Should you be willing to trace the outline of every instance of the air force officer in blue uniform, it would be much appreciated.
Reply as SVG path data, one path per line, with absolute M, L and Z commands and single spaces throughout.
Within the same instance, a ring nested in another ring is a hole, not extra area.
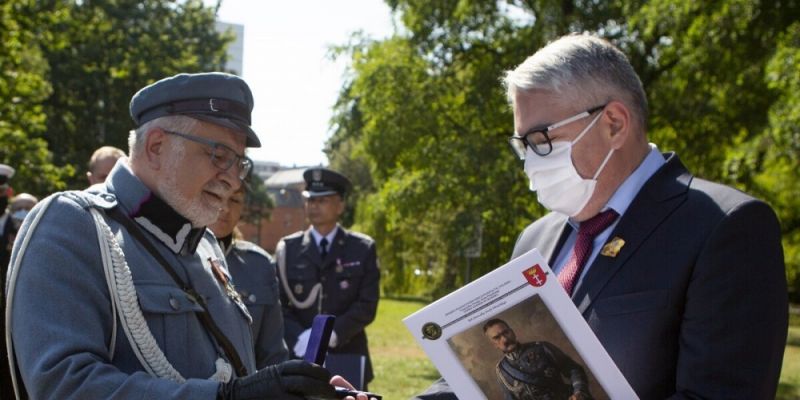
M 303 355 L 314 316 L 318 314 L 332 314 L 336 316 L 330 352 L 363 355 L 366 360 L 364 382 L 372 380 L 372 368 L 369 356 L 365 327 L 375 319 L 379 295 L 379 273 L 375 243 L 371 238 L 363 234 L 346 230 L 337 223 L 345 208 L 344 197 L 351 184 L 345 176 L 326 168 L 310 168 L 303 173 L 307 189 L 302 193 L 306 200 L 306 214 L 311 226 L 308 230 L 298 232 L 281 239 L 276 248 L 276 256 L 281 284 L 281 301 L 284 308 L 285 332 L 286 342 L 298 357 Z
M 240 220 L 249 191 L 245 183 L 228 200 L 217 221 L 209 227 L 217 238 L 225 256 L 235 287 L 246 306 L 253 320 L 251 324 L 257 367 L 262 368 L 285 361 L 289 358 L 289 352 L 284 341 L 284 324 L 279 296 L 277 275 L 273 259 L 266 251 L 254 243 L 244 240 L 236 227 Z
M 237 189 L 252 166 L 244 155 L 245 148 L 261 145 L 249 125 L 253 101 L 249 87 L 237 76 L 220 73 L 182 74 L 161 80 L 139 91 L 131 100 L 131 115 L 138 128 L 130 135 L 130 159 L 120 159 L 104 184 L 85 191 L 56 194 L 39 203 L 25 221 L 13 251 L 8 289 L 7 317 L 10 364 L 18 371 L 17 390 L 33 399 L 240 399 L 265 398 L 298 399 L 308 395 L 332 396 L 328 372 L 317 366 L 296 360 L 257 370 L 250 329 L 251 316 L 232 285 L 223 255 L 207 225 L 214 222 L 228 197 Z

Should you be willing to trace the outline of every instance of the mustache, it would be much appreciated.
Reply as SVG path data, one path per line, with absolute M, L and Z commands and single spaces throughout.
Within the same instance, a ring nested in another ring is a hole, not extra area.
M 205 190 L 214 194 L 220 197 L 225 201 L 234 193 L 233 187 L 225 181 L 213 181 L 205 186 Z

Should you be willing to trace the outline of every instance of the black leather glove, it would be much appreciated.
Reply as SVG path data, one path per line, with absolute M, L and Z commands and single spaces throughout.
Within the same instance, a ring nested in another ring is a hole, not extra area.
M 323 398 L 335 398 L 335 390 L 329 383 L 330 373 L 322 367 L 300 360 L 290 360 L 260 370 L 253 374 L 245 377 L 234 378 L 230 382 L 221 384 L 217 396 L 218 400 L 253 400 L 276 399 L 302 399 L 306 397 Z

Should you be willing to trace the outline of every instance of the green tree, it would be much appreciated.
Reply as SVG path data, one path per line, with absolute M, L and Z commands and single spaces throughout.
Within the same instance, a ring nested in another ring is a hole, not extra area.
M 60 15 L 54 23 L 32 27 L 33 32 L 43 38 L 40 44 L 49 67 L 47 78 L 52 87 L 52 94 L 45 100 L 44 111 L 49 117 L 46 130 L 42 136 L 56 152 L 56 162 L 84 171 L 92 150 L 103 145 L 111 145 L 126 149 L 129 130 L 134 128 L 128 110 L 130 98 L 140 88 L 159 79 L 181 72 L 196 72 L 223 69 L 226 56 L 225 49 L 233 36 L 218 33 L 215 28 L 216 7 L 206 7 L 201 0 L 87 0 L 56 0 L 31 4 L 30 13 Z M 79 173 L 72 183 L 77 186 L 85 185 Z
M 59 168 L 52 163 L 52 155 L 47 148 L 47 142 L 35 136 L 44 131 L 46 126 L 46 116 L 42 104 L 52 90 L 46 78 L 47 64 L 44 59 L 39 44 L 41 39 L 28 28 L 52 22 L 52 16 L 28 12 L 29 1 L 19 0 L 9 0 L 0 4 L 0 96 L 3 100 L 0 104 L 0 162 L 13 166 L 17 171 L 11 183 L 17 192 L 29 192 L 39 196 L 65 188 L 65 178 L 72 174 L 72 168 Z

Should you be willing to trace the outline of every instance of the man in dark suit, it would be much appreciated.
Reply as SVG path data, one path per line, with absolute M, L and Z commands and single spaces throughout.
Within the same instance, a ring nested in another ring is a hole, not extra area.
M 296 357 L 302 357 L 305 352 L 313 319 L 318 314 L 331 314 L 337 316 L 330 344 L 330 353 L 342 355 L 364 356 L 364 368 L 363 385 L 353 382 L 357 388 L 364 390 L 373 376 L 369 355 L 365 327 L 374 320 L 379 297 L 379 275 L 375 243 L 371 238 L 363 234 L 346 230 L 337 223 L 345 208 L 344 198 L 351 185 L 345 176 L 326 168 L 309 168 L 303 174 L 306 185 L 303 195 L 306 199 L 306 214 L 311 226 L 308 230 L 297 232 L 280 240 L 276 248 L 276 252 L 285 325 L 285 341 Z M 329 362 L 328 368 L 334 373 L 345 373 L 332 367 Z
M 640 80 L 624 55 L 610 43 L 591 35 L 569 35 L 548 44 L 504 77 L 513 108 L 516 132 L 510 141 L 541 204 L 553 211 L 528 226 L 517 240 L 512 259 L 535 247 L 544 255 L 585 319 L 640 398 L 717 398 L 766 399 L 775 397 L 787 332 L 788 302 L 779 221 L 769 205 L 731 188 L 693 177 L 675 153 L 661 153 L 646 137 L 647 102 Z M 448 398 L 442 381 L 419 399 Z

